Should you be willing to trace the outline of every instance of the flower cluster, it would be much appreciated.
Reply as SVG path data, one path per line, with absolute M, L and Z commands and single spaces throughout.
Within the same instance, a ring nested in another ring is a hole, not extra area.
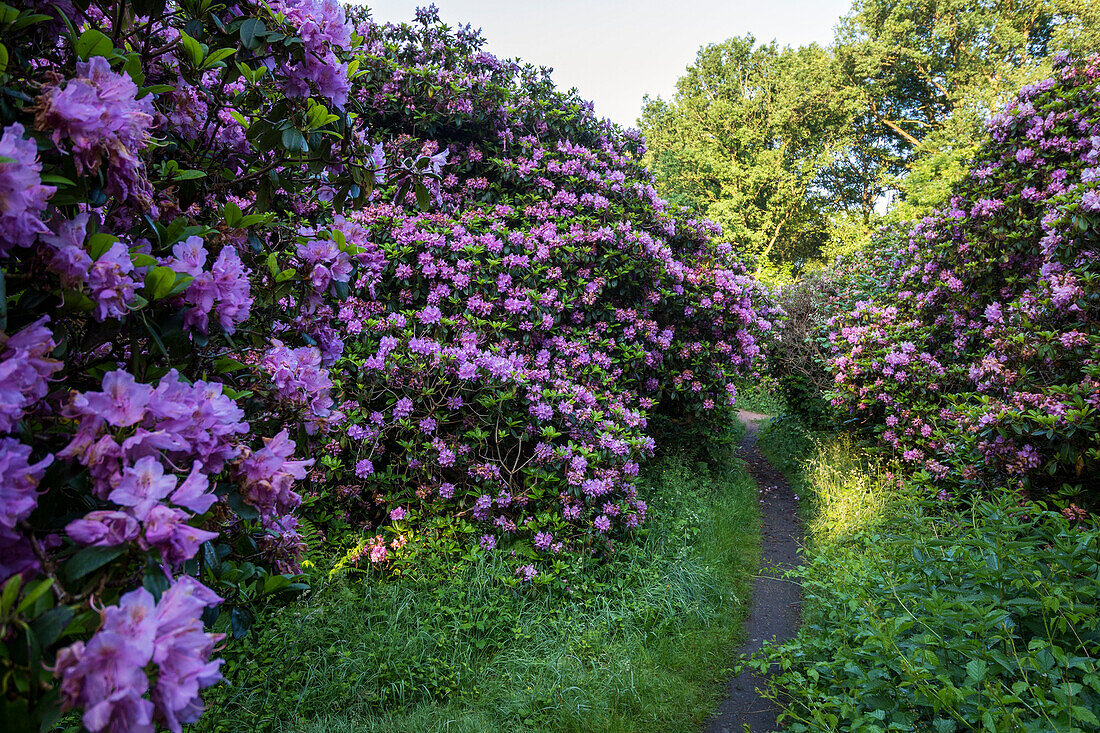
M 204 709 L 198 692 L 221 679 L 220 660 L 208 661 L 214 646 L 224 635 L 203 632 L 201 616 L 205 608 L 217 605 L 223 600 L 193 578 L 184 576 L 171 585 L 157 603 L 149 591 L 140 588 L 124 594 L 117 605 L 102 609 L 102 625 L 87 643 L 78 642 L 60 651 L 55 664 L 65 708 L 84 707 L 83 721 L 88 730 L 118 732 L 155 731 L 154 721 L 160 722 L 176 733 L 180 733 L 183 724 L 196 721 Z M 150 682 L 146 668 L 153 664 L 158 672 L 151 699 L 144 697 L 149 692 Z

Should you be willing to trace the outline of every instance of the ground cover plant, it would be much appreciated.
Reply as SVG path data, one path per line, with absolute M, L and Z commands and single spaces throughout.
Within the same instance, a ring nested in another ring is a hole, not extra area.
M 903 483 L 862 446 L 828 433 L 812 434 L 795 421 L 779 421 L 760 437 L 765 452 L 799 456 L 785 467 L 807 510 L 807 560 L 799 572 L 805 599 L 803 626 L 795 641 L 770 649 L 755 662 L 774 671 L 769 694 L 782 705 L 785 729 L 795 731 L 889 731 L 931 730 L 1094 731 L 1100 712 L 1100 631 L 1095 612 L 1100 592 L 1100 530 L 1006 494 L 965 507 L 927 499 L 920 488 Z
M 734 377 L 749 372 L 771 314 L 731 246 L 713 241 L 714 227 L 667 212 L 640 162 L 640 138 L 595 120 L 589 105 L 554 89 L 546 73 L 487 55 L 476 32 L 445 27 L 429 8 L 410 25 L 384 26 L 323 0 L 217 5 L 206 0 L 77 2 L 0 6 L 0 283 L 0 427 L 3 513 L 0 517 L 3 716 L 26 728 L 70 709 L 90 731 L 176 729 L 201 717 L 204 690 L 223 677 L 215 643 L 251 634 L 260 608 L 306 589 L 302 552 L 322 548 L 348 567 L 396 577 L 411 572 L 417 558 L 495 555 L 510 569 L 499 585 L 554 586 L 575 558 L 613 553 L 645 519 L 649 507 L 636 486 L 640 465 L 655 449 L 649 419 L 657 415 L 685 429 L 724 422 L 735 399 Z

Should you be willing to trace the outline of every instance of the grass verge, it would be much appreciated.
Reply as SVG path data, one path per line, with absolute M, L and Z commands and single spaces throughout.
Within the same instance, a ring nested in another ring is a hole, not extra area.
M 792 422 L 779 421 L 760 438 L 765 454 L 802 449 L 802 461 L 786 463 L 792 483 L 807 504 L 808 551 L 801 575 L 804 597 L 803 627 L 795 641 L 769 650 L 756 664 L 777 669 L 770 693 L 784 708 L 782 720 L 790 731 L 1082 731 L 1100 730 L 1100 614 L 1100 531 L 1006 495 L 962 507 L 920 498 L 851 443 L 834 436 L 813 435 Z
M 577 560 L 566 589 L 514 590 L 499 582 L 505 564 L 491 557 L 426 574 L 419 580 L 341 580 L 294 605 L 281 607 L 256 624 L 254 634 L 227 649 L 226 683 L 207 694 L 210 711 L 196 726 L 201 731 L 372 731 L 696 731 L 714 706 L 728 673 L 747 607 L 749 578 L 760 558 L 755 486 L 743 467 L 727 453 L 705 464 L 681 455 L 666 456 L 644 470 L 642 491 L 650 505 L 650 521 L 637 539 L 602 562 Z

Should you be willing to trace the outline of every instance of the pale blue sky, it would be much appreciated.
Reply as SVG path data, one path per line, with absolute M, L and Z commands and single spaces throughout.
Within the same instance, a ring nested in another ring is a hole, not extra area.
M 671 97 L 678 79 L 702 45 L 751 32 L 759 41 L 777 40 L 781 45 L 828 44 L 832 40 L 834 26 L 851 5 L 851 0 L 631 0 L 435 0 L 444 21 L 452 25 L 468 23 L 483 30 L 489 52 L 505 58 L 519 57 L 534 64 L 554 67 L 553 78 L 559 87 L 577 87 L 583 97 L 594 102 L 597 113 L 623 125 L 633 126 L 639 114 L 643 95 Z M 374 19 L 385 22 L 413 21 L 415 7 L 429 4 L 428 0 L 358 0 L 371 8 Z

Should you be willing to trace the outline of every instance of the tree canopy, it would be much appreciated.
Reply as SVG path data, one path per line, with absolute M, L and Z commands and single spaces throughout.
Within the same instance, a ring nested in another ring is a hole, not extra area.
M 1054 53 L 1080 55 L 1100 42 L 1100 9 L 1088 0 L 982 0 L 858 0 L 837 27 L 834 45 L 827 49 L 815 45 L 784 49 L 744 36 L 705 46 L 682 77 L 672 100 L 646 99 L 639 123 L 649 145 L 646 158 L 664 194 L 674 203 L 692 207 L 723 225 L 724 235 L 758 262 L 757 273 L 767 266 L 790 270 L 820 253 L 853 221 L 866 232 L 875 219 L 885 193 L 895 192 L 901 215 L 909 216 L 941 205 L 982 139 L 985 121 L 1002 106 L 1012 90 L 1049 73 Z

